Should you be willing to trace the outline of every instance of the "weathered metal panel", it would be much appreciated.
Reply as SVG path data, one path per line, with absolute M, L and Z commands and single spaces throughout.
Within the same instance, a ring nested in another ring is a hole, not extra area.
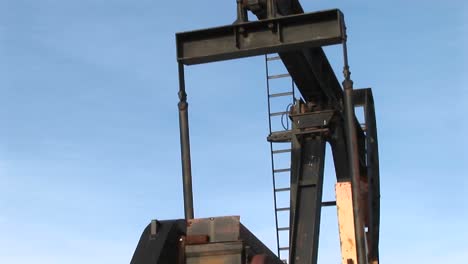
M 339 226 L 340 244 L 341 248 L 342 264 L 357 263 L 356 236 L 355 237 L 354 218 L 351 182 L 347 181 L 348 182 L 340 182 L 335 185 L 335 188 L 337 207 L 338 220 Z
M 213 245 L 213 251 L 222 252 L 223 246 L 221 246 L 224 242 L 228 245 L 233 242 L 242 242 L 246 246 L 248 246 L 248 251 L 244 253 L 248 256 L 251 256 L 261 254 L 267 255 L 274 263 L 281 264 L 281 262 L 271 250 L 267 247 L 244 226 L 240 222 L 240 216 L 228 216 L 224 217 L 217 217 L 198 219 L 192 219 L 187 221 L 187 241 L 199 241 L 199 238 L 206 236 L 208 237 L 207 241 L 210 242 L 203 245 L 195 245 L 198 247 L 187 246 L 194 255 L 199 249 L 203 252 L 210 252 L 210 245 Z M 227 254 L 229 259 L 236 259 L 231 253 Z M 197 239 L 192 239 L 193 236 Z
M 266 255 L 271 263 L 279 264 L 283 264 L 279 258 L 266 246 L 252 233 L 244 226 L 241 223 L 240 235 L 241 239 L 247 244 L 249 248 L 248 251 L 249 255 L 260 255 L 258 254 Z
M 239 216 L 228 216 L 224 217 L 216 217 L 196 219 L 192 219 L 187 221 L 187 236 L 206 235 L 209 237 L 209 242 L 220 242 L 235 241 L 240 240 L 240 231 L 241 225 Z
M 300 129 L 308 128 L 325 127 L 329 125 L 331 119 L 335 113 L 335 111 L 331 110 L 327 110 L 325 111 L 321 111 L 309 112 L 302 114 L 296 114 L 290 115 L 294 123 L 295 127 L 295 128 Z
M 197 245 L 187 245 L 185 248 L 186 264 L 246 264 L 244 250 L 244 246 L 242 241 L 233 241 L 235 242 L 212 243 Z

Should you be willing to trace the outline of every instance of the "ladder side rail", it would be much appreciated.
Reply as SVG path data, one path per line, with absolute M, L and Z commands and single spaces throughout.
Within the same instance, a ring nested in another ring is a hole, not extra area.
M 269 129 L 270 135 L 272 131 L 271 108 L 270 85 L 268 75 L 269 77 L 268 57 L 266 53 L 265 56 L 265 63 L 266 75 L 267 97 L 268 113 Z M 273 195 L 275 211 L 274 210 L 275 218 L 276 236 L 277 252 L 279 258 L 280 256 L 280 246 L 278 226 L 277 205 L 277 195 L 275 191 L 273 191 Z M 273 146 L 273 142 L 270 142 L 270 150 L 272 177 L 273 189 L 276 189 L 275 169 L 274 163 Z

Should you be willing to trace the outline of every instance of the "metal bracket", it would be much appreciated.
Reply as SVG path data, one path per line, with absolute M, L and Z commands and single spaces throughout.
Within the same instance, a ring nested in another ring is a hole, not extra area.
M 160 224 L 159 221 L 155 220 L 152 220 L 150 226 L 150 239 L 155 239 L 159 231 Z

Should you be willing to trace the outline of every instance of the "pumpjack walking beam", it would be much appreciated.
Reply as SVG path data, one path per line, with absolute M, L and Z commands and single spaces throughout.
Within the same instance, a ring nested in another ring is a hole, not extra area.
M 361 264 L 378 261 L 378 241 L 379 211 L 378 170 L 377 139 L 368 128 L 373 127 L 375 133 L 375 122 L 366 120 L 367 133 L 362 130 L 355 116 L 353 98 L 362 93 L 357 93 L 353 90 L 347 58 L 346 39 L 346 31 L 343 14 L 338 10 L 331 10 L 304 14 L 298 1 L 276 0 L 252 0 L 242 1 L 238 0 L 238 17 L 234 25 L 220 27 L 176 34 L 179 65 L 188 65 L 253 56 L 269 53 L 278 53 L 302 95 L 304 101 L 295 107 L 296 113 L 289 116 L 296 122 L 294 131 L 290 133 L 289 137 L 293 144 L 291 179 L 290 238 L 290 263 L 317 263 L 317 256 L 323 172 L 324 148 L 325 141 L 329 141 L 332 147 L 338 181 L 337 188 L 337 199 L 343 262 Z M 193 217 L 191 189 L 190 158 L 188 143 L 188 121 L 185 110 L 182 106 L 186 105 L 185 86 L 181 84 L 180 100 L 181 138 L 183 164 L 185 209 L 187 218 Z M 336 44 L 343 44 L 345 78 L 342 90 L 321 47 Z M 249 22 L 246 9 L 250 9 L 262 20 Z M 369 228 L 367 243 L 370 253 L 366 251 L 364 226 Z M 183 81 L 183 66 L 179 66 L 179 73 Z M 344 244 L 344 238 L 353 241 L 350 245 Z M 363 192 L 366 186 L 373 190 Z M 331 115 L 323 119 L 328 111 Z M 269 140 L 275 140 L 272 134 Z

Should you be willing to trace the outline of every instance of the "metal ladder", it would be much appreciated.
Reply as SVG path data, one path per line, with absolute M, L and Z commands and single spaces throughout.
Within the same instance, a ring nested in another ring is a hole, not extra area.
M 277 242 L 277 253 L 279 258 L 286 264 L 289 257 L 289 235 L 290 225 L 289 221 L 290 201 L 291 141 L 279 143 L 270 141 L 271 162 L 275 213 L 276 234 Z M 270 136 L 290 130 L 289 123 L 288 109 L 294 103 L 295 93 L 295 88 L 294 83 L 289 73 L 283 73 L 271 75 L 272 67 L 271 63 L 281 63 L 281 59 L 278 55 L 272 56 L 265 55 L 266 80 L 268 99 L 268 115 Z M 284 82 L 281 88 L 273 88 L 273 82 L 284 78 L 288 78 L 290 83 L 288 88 L 284 87 Z M 286 194 L 286 197 L 279 197 L 281 194 Z M 278 215 L 283 213 L 282 218 Z M 278 108 L 278 104 L 282 107 Z M 279 182 L 283 182 L 281 185 Z M 284 110 L 278 111 L 280 109 Z

